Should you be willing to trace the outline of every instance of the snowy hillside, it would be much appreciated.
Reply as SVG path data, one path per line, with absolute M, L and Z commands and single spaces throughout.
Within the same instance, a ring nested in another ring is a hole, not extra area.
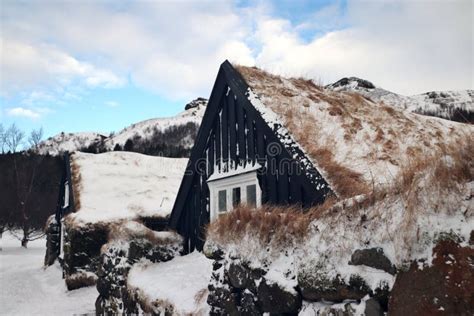
M 128 152 L 111 152 L 100 154 L 91 154 L 76 152 L 71 156 L 72 162 L 73 183 L 76 202 L 76 212 L 68 216 L 78 223 L 111 222 L 126 219 L 135 219 L 139 217 L 165 217 L 170 213 L 187 163 L 187 159 L 178 159 L 159 157 L 154 157 Z
M 412 96 L 406 96 L 400 95 L 376 86 L 369 81 L 354 77 L 344 78 L 332 84 L 326 86 L 326 90 L 356 92 L 376 102 L 384 102 L 385 104 L 401 108 L 416 113 L 444 118 L 456 121 L 474 123 L 474 91 L 470 90 L 430 92 Z
M 86 148 L 93 144 L 99 143 L 107 138 L 106 136 L 97 133 L 91 132 L 67 133 L 61 132 L 63 133 L 58 134 L 43 141 L 37 146 L 36 151 L 40 154 L 44 154 L 57 155 L 63 152 L 68 151 L 73 152 L 71 151 L 81 150 Z
M 194 123 L 198 126 L 202 119 L 207 103 L 206 99 L 199 98 L 187 104 L 184 111 L 173 117 L 165 118 L 158 118 L 147 120 L 137 123 L 125 128 L 112 137 L 109 138 L 105 141 L 107 149 L 112 150 L 117 145 L 124 146 L 127 140 L 133 138 L 136 134 L 142 138 L 151 137 L 155 129 L 162 131 L 166 130 L 168 128 L 175 126 L 185 125 L 189 123 Z M 183 146 L 192 147 L 193 143 L 193 139 L 185 139 Z
M 100 152 L 113 150 L 118 144 L 122 149 L 127 141 L 139 137 L 142 141 L 146 141 L 158 133 L 165 133 L 173 128 L 184 127 L 188 124 L 192 124 L 198 127 L 202 119 L 207 104 L 207 100 L 203 98 L 197 98 L 186 105 L 184 111 L 173 117 L 150 119 L 133 124 L 125 128 L 116 134 L 110 136 L 106 136 L 92 132 L 88 133 L 84 132 L 76 133 L 61 133 L 40 143 L 37 148 L 38 153 L 43 154 L 57 155 L 67 151 L 71 152 L 76 151 Z M 185 130 L 185 137 L 180 137 L 179 144 L 174 143 L 173 145 L 178 145 L 188 149 L 192 147 L 196 128 Z

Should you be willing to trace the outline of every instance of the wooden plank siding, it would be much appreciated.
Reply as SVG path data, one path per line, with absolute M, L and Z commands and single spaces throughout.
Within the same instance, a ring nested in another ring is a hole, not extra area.
M 209 187 L 206 180 L 216 171 L 230 166 L 229 161 L 233 165 L 244 165 L 250 161 L 254 165 L 257 161 L 263 168 L 258 174 L 259 183 L 262 190 L 262 202 L 276 204 L 298 204 L 308 206 L 315 201 L 324 200 L 320 195 L 300 167 L 281 143 L 271 127 L 267 125 L 259 113 L 251 104 L 245 95 L 248 87 L 228 62 L 221 65 L 195 144 L 192 151 L 189 164 L 179 190 L 170 220 L 170 227 L 176 229 L 185 239 L 185 251 L 189 252 L 195 249 L 202 250 L 205 236 L 204 227 L 209 223 L 210 205 Z M 204 163 L 204 173 L 201 169 L 198 165 Z

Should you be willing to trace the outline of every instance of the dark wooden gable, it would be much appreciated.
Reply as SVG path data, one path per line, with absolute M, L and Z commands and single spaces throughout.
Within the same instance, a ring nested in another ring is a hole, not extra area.
M 185 239 L 185 251 L 201 250 L 204 242 L 204 228 L 209 222 L 210 215 L 209 204 L 209 191 L 207 180 L 214 172 L 216 168 L 223 172 L 231 164 L 244 166 L 257 163 L 264 166 L 258 176 L 262 194 L 262 203 L 281 204 L 299 204 L 306 206 L 322 202 L 330 191 L 329 187 L 316 169 L 306 161 L 304 165 L 294 158 L 304 157 L 304 153 L 296 146 L 288 146 L 287 142 L 282 143 L 282 136 L 274 133 L 281 126 L 269 126 L 246 97 L 248 86 L 227 60 L 220 67 L 191 155 L 186 171 L 177 196 L 170 220 L 170 226 L 178 231 Z

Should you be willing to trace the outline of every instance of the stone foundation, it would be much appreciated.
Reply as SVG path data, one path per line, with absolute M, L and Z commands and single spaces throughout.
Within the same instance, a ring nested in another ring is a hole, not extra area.
M 97 273 L 98 277 L 97 284 L 97 288 L 99 295 L 95 303 L 97 315 L 138 314 L 141 308 L 139 299 L 136 293 L 131 293 L 127 288 L 127 277 L 132 265 L 141 260 L 148 260 L 151 262 L 163 262 L 171 260 L 182 252 L 182 239 L 178 235 L 171 233 L 164 233 L 169 235 L 165 238 L 159 239 L 149 239 L 149 234 L 153 232 L 144 228 L 148 232 L 148 236 L 134 236 L 127 239 L 112 240 L 102 248 L 102 252 L 100 256 L 100 265 Z

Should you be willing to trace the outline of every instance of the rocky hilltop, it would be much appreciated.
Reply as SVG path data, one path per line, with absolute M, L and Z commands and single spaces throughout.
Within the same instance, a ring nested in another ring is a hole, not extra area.
M 444 91 L 433 91 L 411 96 L 406 96 L 395 93 L 376 86 L 370 81 L 354 77 L 347 77 L 324 87 L 329 90 L 338 91 L 356 92 L 376 102 L 383 102 L 386 104 L 420 114 L 438 117 L 455 121 L 474 124 L 474 90 Z

